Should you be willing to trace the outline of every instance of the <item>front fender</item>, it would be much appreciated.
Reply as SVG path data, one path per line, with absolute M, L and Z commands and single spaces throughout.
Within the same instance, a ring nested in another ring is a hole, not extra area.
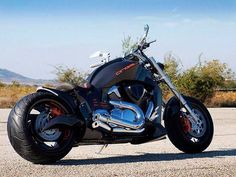
M 179 100 L 174 96 L 170 98 L 165 107 L 163 118 L 165 120 L 169 118 L 174 118 L 172 117 L 178 116 L 179 118 L 181 108 L 183 108 L 183 106 Z M 192 99 L 197 100 L 193 98 L 188 96 L 182 95 L 185 100 L 190 108 L 191 108 L 191 104 L 190 104 Z M 199 104 L 201 104 L 200 102 Z
M 163 120 L 164 120 L 175 117 L 177 115 L 180 113 L 180 109 L 181 109 L 179 100 L 175 97 L 173 97 L 175 96 L 171 97 L 165 106 L 165 108 L 163 116 Z

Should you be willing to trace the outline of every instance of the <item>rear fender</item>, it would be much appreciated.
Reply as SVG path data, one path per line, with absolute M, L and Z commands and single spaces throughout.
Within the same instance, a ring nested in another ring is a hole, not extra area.
M 70 93 L 71 92 L 73 92 L 73 89 L 67 90 L 68 91 L 63 91 L 55 89 L 43 87 L 39 87 L 37 90 L 37 92 L 47 92 L 54 95 L 55 96 L 62 100 L 69 107 L 72 114 L 76 114 L 82 116 L 86 122 L 87 126 L 91 120 L 91 116 L 90 116 L 92 112 L 91 108 L 87 101 L 86 96 L 86 92 L 88 92 L 88 90 L 80 87 L 75 88 L 78 90 L 73 93 L 76 95 L 76 98 L 73 98 Z M 76 92 L 79 91 L 79 94 Z
M 70 109 L 70 110 L 72 113 L 76 113 L 77 104 L 75 99 L 73 99 L 73 97 L 67 92 L 54 89 L 45 87 L 38 87 L 37 90 L 37 92 L 47 92 L 51 94 L 52 94 L 60 99 L 65 102 Z

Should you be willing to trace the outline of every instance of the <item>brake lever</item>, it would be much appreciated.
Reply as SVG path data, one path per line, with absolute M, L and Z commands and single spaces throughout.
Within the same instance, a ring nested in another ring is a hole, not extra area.
M 156 40 L 154 40 L 150 42 L 148 42 L 149 46 L 150 44 L 156 42 Z
M 144 44 L 139 46 L 140 49 L 142 50 L 147 48 L 151 46 L 149 45 L 153 43 L 157 41 L 156 40 L 152 40 L 154 41 L 144 43 Z

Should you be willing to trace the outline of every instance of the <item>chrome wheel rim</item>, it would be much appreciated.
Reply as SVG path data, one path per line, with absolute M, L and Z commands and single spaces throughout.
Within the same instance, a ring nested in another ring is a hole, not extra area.
M 204 115 L 201 113 L 202 112 L 196 109 L 192 109 L 193 113 L 195 113 L 195 114 L 197 118 L 197 122 L 193 124 L 192 123 L 191 130 L 189 133 L 191 136 L 198 138 L 202 137 L 205 134 L 207 125 Z
M 50 117 L 49 113 L 48 113 L 44 111 L 45 112 L 41 112 L 37 117 L 35 123 L 35 127 L 34 127 L 36 132 L 37 132 L 40 137 L 46 141 L 55 141 L 60 137 L 62 133 L 58 128 L 46 130 L 43 131 L 43 127 L 49 122 L 50 118 Z

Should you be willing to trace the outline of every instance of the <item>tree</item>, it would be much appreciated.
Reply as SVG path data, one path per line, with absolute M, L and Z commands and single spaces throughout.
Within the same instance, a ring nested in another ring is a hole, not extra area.
M 178 84 L 178 80 L 181 73 L 181 69 L 182 69 L 179 64 L 180 62 L 181 64 L 181 60 L 171 52 L 169 52 L 165 55 L 164 59 L 165 71 L 175 85 Z
M 74 68 L 70 68 L 61 66 L 57 66 L 59 67 L 56 67 L 56 71 L 57 79 L 59 82 L 64 82 L 77 86 L 75 85 L 80 85 L 86 82 L 85 81 L 86 74 L 83 74 L 76 69 Z
M 136 49 L 138 45 L 138 41 L 139 41 L 138 39 L 135 43 L 131 38 L 131 36 L 127 36 L 129 37 L 124 37 L 124 39 L 122 41 L 122 51 L 123 55 L 126 55 L 130 53 L 135 49 Z

